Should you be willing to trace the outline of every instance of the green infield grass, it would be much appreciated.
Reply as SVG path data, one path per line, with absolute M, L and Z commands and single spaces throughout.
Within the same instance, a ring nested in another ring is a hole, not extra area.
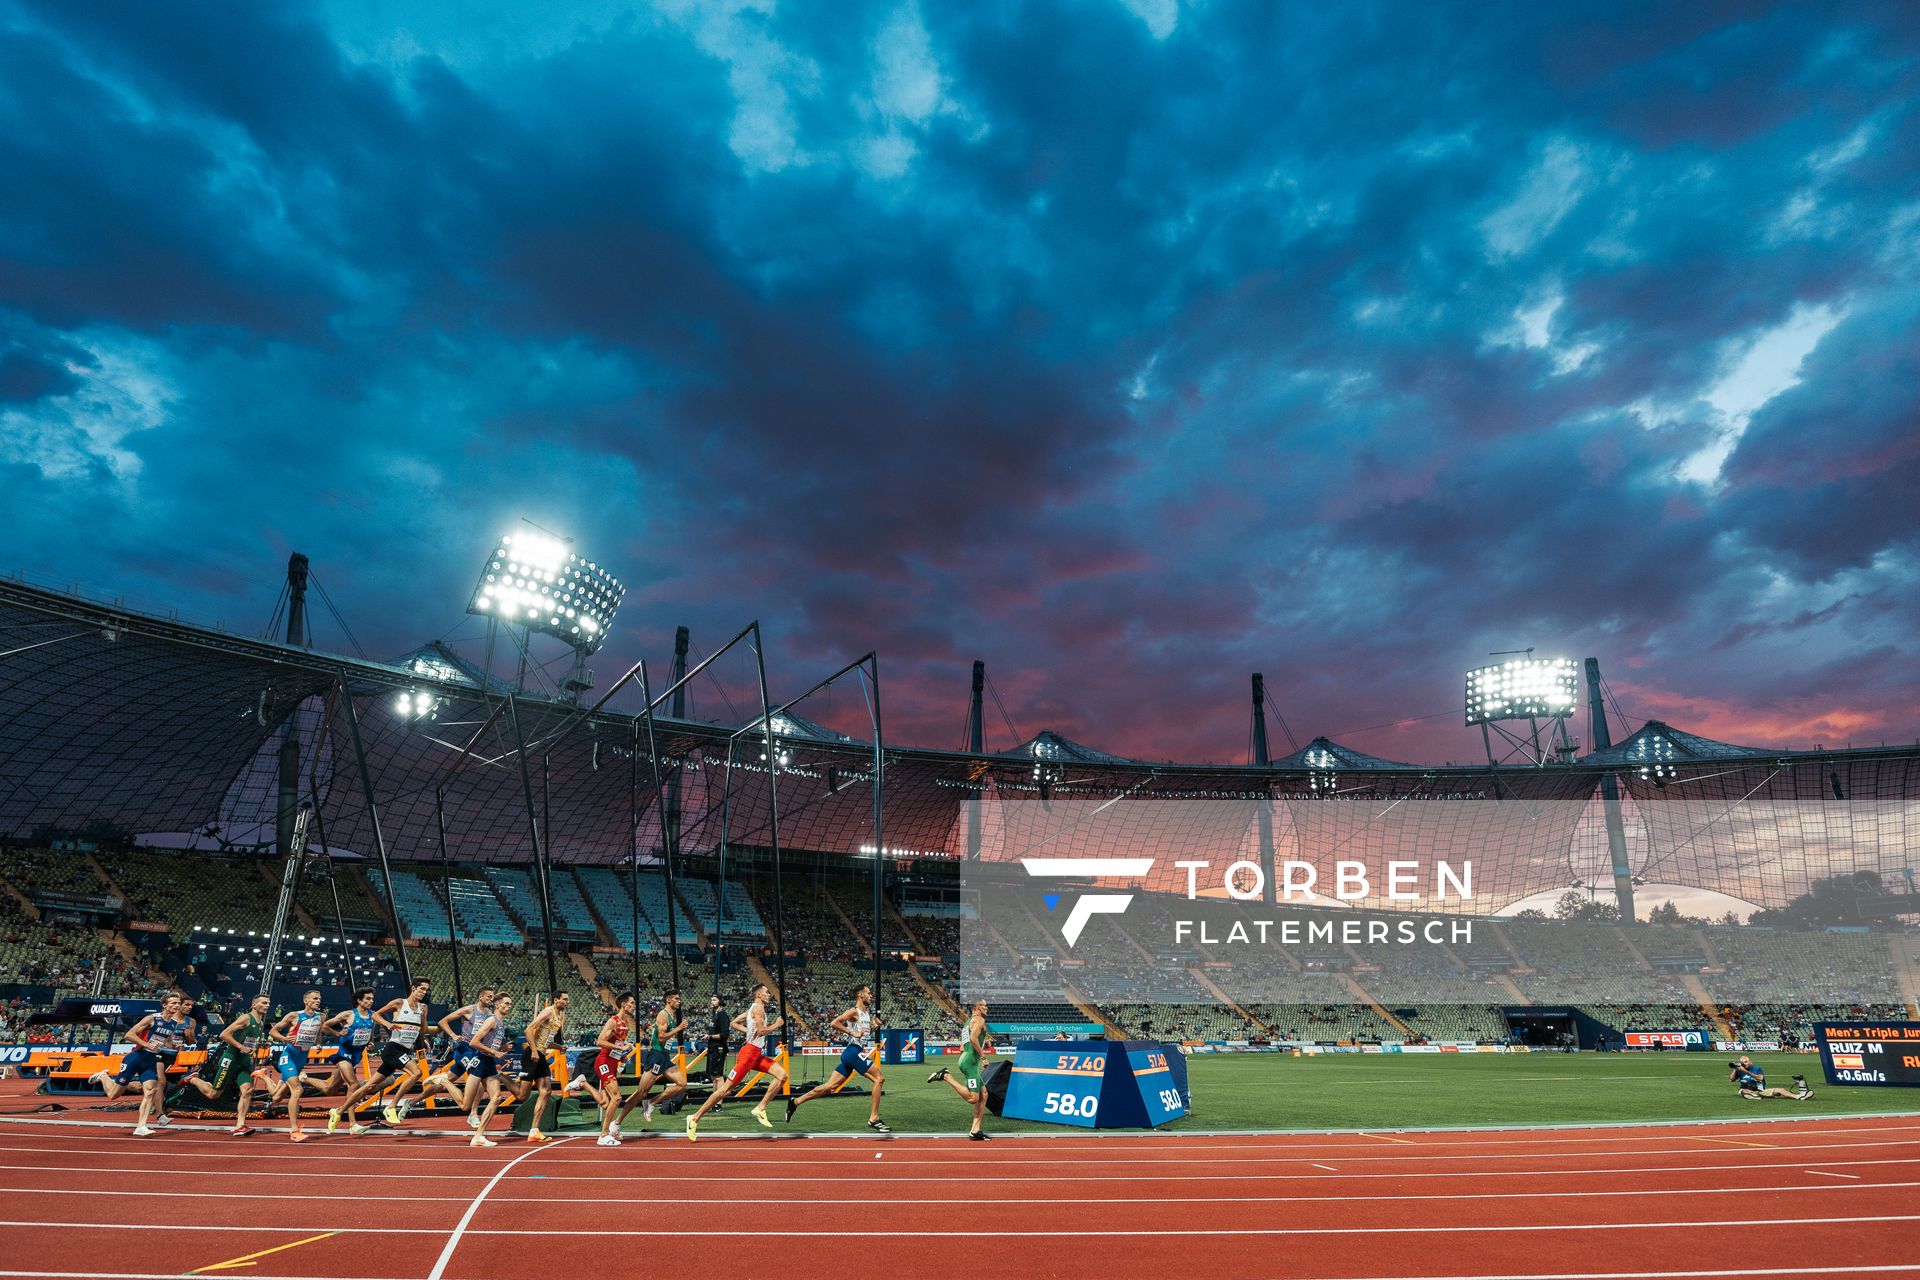
M 1920 1110 L 1920 1089 L 1826 1085 L 1816 1055 L 1754 1054 L 1773 1085 L 1789 1088 L 1795 1071 L 1806 1075 L 1815 1092 L 1809 1101 L 1744 1101 L 1728 1081 L 1725 1053 L 1499 1054 L 1285 1056 L 1273 1054 L 1197 1055 L 1188 1060 L 1194 1110 L 1161 1130 L 1374 1129 L 1498 1125 L 1539 1125 L 1795 1117 Z M 969 1108 L 945 1085 L 925 1082 L 937 1059 L 921 1067 L 889 1066 L 881 1116 L 899 1133 L 963 1131 L 969 1123 Z M 776 1131 L 866 1132 L 867 1098 L 860 1093 L 811 1102 L 788 1126 L 778 1099 L 768 1108 Z M 702 1135 L 761 1131 L 748 1113 L 751 1102 L 729 1100 L 722 1111 L 702 1122 Z M 989 1132 L 1066 1131 L 1064 1127 L 989 1117 Z M 657 1117 L 650 1128 L 675 1135 L 684 1130 L 686 1112 Z M 629 1117 L 628 1132 L 640 1130 L 638 1110 Z

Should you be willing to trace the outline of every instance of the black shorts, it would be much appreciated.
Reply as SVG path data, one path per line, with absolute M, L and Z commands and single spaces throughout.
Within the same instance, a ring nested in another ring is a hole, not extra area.
M 530 1082 L 536 1082 L 553 1078 L 549 1054 L 544 1051 L 535 1051 L 529 1048 L 522 1052 L 522 1078 Z
M 674 1065 L 673 1057 L 664 1049 L 649 1048 L 642 1054 L 641 1067 L 642 1074 L 650 1074 L 657 1078 L 664 1077 Z
M 417 1052 L 415 1047 L 401 1045 L 394 1042 L 387 1042 L 380 1051 L 378 1074 L 388 1077 L 396 1076 L 411 1065 L 415 1059 Z

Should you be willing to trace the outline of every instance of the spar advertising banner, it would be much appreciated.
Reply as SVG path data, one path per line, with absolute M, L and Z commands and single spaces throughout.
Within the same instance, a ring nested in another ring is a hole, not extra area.
M 1657 1048 L 1706 1050 L 1712 1042 L 1710 1032 L 1703 1030 L 1628 1030 L 1623 1033 L 1626 1048 Z

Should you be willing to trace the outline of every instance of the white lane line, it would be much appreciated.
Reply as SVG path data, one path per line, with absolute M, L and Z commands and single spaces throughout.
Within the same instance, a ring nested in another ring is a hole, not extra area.
M 1426 1179 L 1477 1179 L 1551 1177 L 1617 1177 L 1647 1174 L 1726 1172 L 1809 1171 L 1804 1161 L 1758 1159 L 1747 1163 L 1637 1166 L 1595 1169 L 1448 1170 L 1444 1171 L 1296 1173 L 1052 1175 L 969 1175 L 971 1183 L 1072 1184 L 1198 1182 L 1257 1182 L 1396 1181 Z M 39 1173 L 124 1174 L 169 1178 L 221 1176 L 257 1180 L 270 1178 L 308 1180 L 336 1178 L 370 1180 L 471 1182 L 478 1174 L 405 1173 L 307 1170 L 265 1171 L 257 1169 L 191 1169 L 178 1160 L 151 1167 L 0 1164 L 0 1171 Z M 764 1174 L 675 1174 L 677 1183 L 784 1183 L 806 1175 L 784 1171 Z M 542 1176 L 549 1180 L 583 1183 L 628 1181 L 635 1176 L 629 1163 L 623 1173 L 613 1164 L 609 1172 L 593 1174 L 551 1173 Z M 837 1183 L 897 1182 L 892 1174 L 848 1172 L 829 1175 Z M 1920 1164 L 1920 1157 L 1876 1160 L 1879 1166 Z
M 1847 1179 L 1859 1179 L 1861 1175 L 1839 1172 L 1835 1172 L 1816 1169 L 1807 1169 L 1803 1172 L 1820 1176 Z
M 465 1212 L 447 1240 L 427 1280 L 442 1280 L 447 1267 L 476 1214 L 491 1191 L 519 1164 L 549 1148 L 549 1144 L 536 1144 L 499 1168 L 493 1177 L 472 1199 Z M 574 1140 L 573 1136 L 552 1140 L 551 1147 L 557 1147 Z
M 1236 1196 L 1021 1197 L 1018 1201 L 996 1202 L 974 1201 L 976 1209 L 1015 1207 L 1023 1205 L 1125 1205 L 1260 1204 L 1528 1200 L 1719 1195 L 1794 1194 L 1881 1189 L 1920 1190 L 1920 1181 L 1855 1182 L 1842 1185 L 1826 1184 L 1587 1190 L 1554 1192 L 1534 1190 L 1505 1192 Z M 200 1200 L 286 1201 L 313 1203 L 312 1193 L 210 1192 L 198 1189 L 169 1190 L 137 1189 L 74 1189 L 35 1187 L 0 1187 L 0 1195 L 124 1197 Z M 941 1194 L 927 1197 L 839 1196 L 825 1198 L 754 1196 L 754 1204 L 764 1206 L 907 1206 L 951 1203 L 950 1195 Z M 563 1196 L 493 1195 L 490 1203 L 623 1205 L 660 1203 L 658 1195 L 597 1196 L 568 1193 Z M 408 1202 L 469 1203 L 469 1196 L 409 1195 Z M 684 1205 L 734 1202 L 732 1196 L 712 1202 L 682 1197 L 677 1202 Z M 1829 1176 L 1851 1178 L 1856 1175 L 1834 1174 Z
M 1338 1156 L 1350 1162 L 1420 1165 L 1441 1162 L 1538 1160 L 1543 1161 L 1635 1159 L 1651 1155 L 1713 1155 L 1697 1147 L 1602 1151 L 1453 1152 L 1457 1144 L 1416 1144 L 1398 1136 L 1369 1133 L 1375 1141 L 1387 1140 L 1393 1147 L 1347 1147 Z M 668 1165 L 706 1168 L 727 1164 L 805 1172 L 823 1167 L 871 1168 L 870 1156 L 795 1152 L 794 1157 L 669 1155 L 650 1151 L 646 1158 L 650 1167 Z M 306 1166 L 317 1161 L 450 1164 L 475 1163 L 447 1148 L 428 1154 L 383 1154 L 371 1157 L 310 1150 L 272 1152 L 256 1148 L 181 1152 L 193 1158 L 245 1161 L 297 1161 Z M 1072 1160 L 1074 1166 L 1148 1166 L 1166 1168 L 1183 1166 L 1309 1164 L 1299 1155 L 1247 1155 L 1170 1158 L 1147 1154 L 1123 1157 L 1091 1157 Z M 1732 1143 L 1782 1153 L 1920 1146 L 1919 1129 L 1913 1138 L 1783 1145 Z M 968 1169 L 1021 1168 L 1058 1168 L 1063 1162 L 1051 1153 L 970 1161 Z M 925 1166 L 954 1171 L 952 1159 L 928 1151 L 919 1155 L 904 1153 L 888 1156 L 889 1167 Z M 98 1155 L 105 1154 L 88 1147 L 0 1146 L 0 1153 Z M 555 1163 L 595 1166 L 619 1162 L 621 1157 L 589 1154 Z M 171 1149 L 161 1138 L 142 1140 L 156 1154 Z M 1415 1146 L 1415 1152 L 1398 1152 L 1400 1145 Z M 670 1138 L 658 1140 L 686 1150 Z M 115 1150 L 115 1155 L 132 1155 L 133 1151 Z M 1674 1135 L 1697 1142 L 1696 1135 Z M 470 1176 L 483 1176 L 485 1168 Z
M 1242 1228 L 1237 1227 L 1124 1229 L 1075 1227 L 1069 1237 L 1137 1238 L 1226 1236 L 1285 1237 L 1530 1233 L 1785 1227 L 1920 1222 L 1920 1214 L 1829 1217 L 1727 1219 L 1632 1222 L 1409 1226 Z M 331 1233 L 367 1236 L 442 1234 L 439 1228 L 336 1226 L 303 1226 L 85 1223 L 3 1220 L 0 1227 L 33 1229 L 135 1231 Z M 855 1227 L 839 1230 L 784 1230 L 782 1238 L 872 1238 L 976 1240 L 982 1237 L 1061 1239 L 1059 1230 L 1013 1230 L 979 1226 L 960 1231 L 889 1230 Z M 492 1238 L 552 1237 L 550 1228 L 468 1228 L 465 1235 Z M 739 1228 L 675 1228 L 675 1236 L 739 1239 Z M 594 1228 L 598 1237 L 657 1238 L 658 1228 L 630 1229 Z
M 1312 1167 L 1324 1170 L 1330 1172 L 1339 1172 L 1336 1168 L 1322 1164 L 1314 1164 Z
M 1514 1134 L 1500 1137 L 1465 1137 L 1449 1146 L 1537 1145 L 1648 1142 L 1681 1136 L 1679 1131 L 1696 1128 L 1766 1129 L 1769 1137 L 1920 1131 L 1920 1112 L 1849 1113 L 1823 1117 L 1754 1116 L 1662 1121 L 1615 1121 L 1533 1125 L 1409 1126 L 1396 1131 L 1408 1133 L 1462 1135 Z M 1273 1140 L 1303 1137 L 1341 1138 L 1355 1136 L 1352 1129 L 1191 1130 L 1175 1129 L 1149 1132 L 1115 1132 L 1093 1139 L 1083 1132 L 1006 1131 L 996 1136 L 1018 1142 L 1032 1141 L 1054 1150 L 1098 1150 L 1129 1142 L 1156 1150 L 1220 1150 L 1242 1145 L 1281 1146 Z M 0 1117 L 0 1124 L 92 1130 L 107 1129 L 119 1132 L 84 1136 L 131 1141 L 127 1121 L 96 1121 L 50 1117 Z M 879 1138 L 853 1133 L 802 1133 L 778 1140 L 863 1145 Z M 368 1136 L 390 1141 L 468 1136 L 460 1129 L 380 1131 Z M 892 1142 L 927 1140 L 943 1143 L 965 1137 L 959 1131 L 892 1134 L 886 1138 Z M 776 1142 L 754 1132 L 715 1132 L 711 1138 L 729 1141 Z M 225 1133 L 224 1125 L 199 1126 L 182 1123 L 169 1132 L 191 1130 L 211 1137 Z M 1288 1150 L 1347 1146 L 1338 1142 L 1284 1144 Z M 1847 1123 L 1859 1120 L 1906 1120 L 1910 1123 L 1858 1125 Z M 1788 1125 L 1815 1126 L 1789 1130 Z
M 1712 1280 L 1743 1277 L 1805 1276 L 1809 1274 L 1805 1267 L 1783 1268 L 1737 1268 L 1698 1270 L 1526 1273 L 1479 1273 L 1450 1275 L 1370 1276 L 1363 1280 Z M 1898 1263 L 1837 1266 L 1823 1266 L 1820 1275 L 1851 1275 L 1920 1274 L 1920 1263 Z M 99 1272 L 0 1270 L 0 1276 L 9 1280 L 99 1280 Z M 135 1273 L 122 1271 L 114 1273 L 114 1280 L 179 1280 L 178 1273 Z M 249 1276 L 248 1280 L 340 1280 L 339 1276 Z M 1354 1280 L 1349 1277 L 1317 1276 L 1299 1280 Z M 405 1278 L 367 1277 L 363 1280 L 409 1280 Z

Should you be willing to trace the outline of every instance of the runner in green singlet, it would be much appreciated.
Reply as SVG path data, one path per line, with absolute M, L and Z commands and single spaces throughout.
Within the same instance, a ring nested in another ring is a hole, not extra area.
M 256 1132 L 246 1122 L 253 1090 L 253 1078 L 258 1048 L 267 1035 L 270 998 L 262 994 L 253 1000 L 249 1010 L 232 1020 L 220 1034 L 214 1056 L 209 1065 L 212 1077 L 210 1081 L 198 1074 L 188 1076 L 185 1081 L 210 1100 L 218 1099 L 225 1091 L 229 1083 L 237 1078 L 238 1088 L 234 1126 L 230 1131 L 231 1136 L 244 1137 Z
M 682 995 L 676 990 L 667 993 L 661 1007 L 648 1024 L 648 1037 L 641 1054 L 641 1075 L 638 1088 L 625 1100 L 618 1116 L 621 1123 L 637 1104 L 642 1106 L 643 1125 L 651 1122 L 656 1104 L 648 1096 L 655 1085 L 663 1080 L 670 1082 L 657 1101 L 664 1104 L 686 1093 L 688 1085 L 685 1073 L 672 1052 L 672 1044 L 684 1034 L 688 1022 L 682 1011 Z
M 976 1000 L 972 1006 L 971 1016 L 966 1025 L 964 1046 L 956 1068 L 951 1073 L 947 1067 L 938 1068 L 928 1078 L 929 1083 L 944 1081 L 973 1108 L 973 1119 L 968 1137 L 975 1141 L 985 1141 L 989 1138 L 982 1128 L 986 1102 L 982 1065 L 984 1059 L 992 1056 L 993 1046 L 986 1024 L 987 1004 L 986 1000 Z

